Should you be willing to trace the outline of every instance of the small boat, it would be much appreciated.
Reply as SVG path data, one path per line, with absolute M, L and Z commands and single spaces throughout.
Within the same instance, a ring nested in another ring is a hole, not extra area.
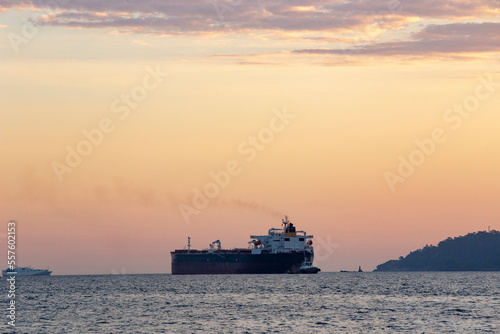
M 318 268 L 319 267 L 312 266 L 311 262 L 307 261 L 304 261 L 298 269 L 297 268 L 293 268 L 287 273 L 294 274 L 317 274 L 322 269 Z
M 30 267 L 16 267 L 14 268 L 9 268 L 5 270 L 2 271 L 2 275 L 5 276 L 48 276 L 53 272 L 46 269 L 34 269 Z
M 358 271 L 352 271 L 342 270 L 339 272 L 346 273 L 361 272 L 362 272 L 364 271 L 360 268 L 362 267 L 360 265 Z

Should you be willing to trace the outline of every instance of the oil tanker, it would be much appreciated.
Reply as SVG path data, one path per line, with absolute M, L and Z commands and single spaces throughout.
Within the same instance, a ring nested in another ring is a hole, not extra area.
M 312 263 L 314 259 L 314 253 L 312 243 L 313 236 L 303 231 L 297 231 L 295 226 L 285 217 L 282 221 L 282 228 L 270 228 L 267 235 L 251 235 L 248 248 L 222 249 L 220 240 L 212 242 L 209 249 L 201 250 L 191 249 L 189 236 L 187 249 L 171 251 L 171 271 L 173 275 L 218 274 L 279 274 L 291 272 L 298 270 L 304 262 Z

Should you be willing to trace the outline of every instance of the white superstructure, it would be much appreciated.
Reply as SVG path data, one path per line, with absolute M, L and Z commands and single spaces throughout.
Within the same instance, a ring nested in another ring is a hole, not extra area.
M 260 254 L 264 250 L 274 253 L 292 252 L 301 251 L 313 253 L 312 241 L 313 235 L 308 235 L 303 231 L 297 231 L 293 223 L 289 223 L 287 215 L 284 220 L 282 219 L 283 229 L 272 228 L 269 230 L 268 235 L 257 236 L 253 235 L 249 237 L 254 240 L 248 242 L 253 246 L 252 250 L 252 254 Z

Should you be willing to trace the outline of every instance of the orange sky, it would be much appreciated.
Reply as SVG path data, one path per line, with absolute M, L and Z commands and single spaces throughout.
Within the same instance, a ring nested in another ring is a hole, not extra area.
M 0 3 L 0 34 L 12 37 L 12 33 L 24 38 L 16 53 L 8 37 L 1 40 L 0 121 L 0 173 L 4 176 L 0 193 L 0 220 L 6 223 L 0 241 L 4 245 L 8 219 L 18 221 L 18 264 L 52 268 L 55 274 L 170 272 L 170 251 L 185 246 L 190 235 L 193 247 L 204 248 L 218 238 L 224 247 L 246 247 L 250 234 L 265 234 L 270 227 L 278 227 L 285 213 L 296 226 L 315 236 L 316 261 L 323 271 L 374 269 L 376 265 L 442 239 L 499 226 L 500 216 L 495 201 L 500 197 L 500 139 L 500 77 L 498 71 L 498 42 L 486 32 L 495 31 L 497 22 L 486 10 L 433 18 L 414 7 L 398 10 L 398 21 L 375 20 L 381 30 L 369 40 L 352 37 L 370 22 L 368 16 L 355 15 L 359 26 L 325 27 L 302 16 L 312 8 L 296 8 L 283 15 L 274 7 L 275 21 L 266 21 L 255 13 L 251 20 L 235 9 L 223 17 L 232 28 L 199 31 L 199 22 L 177 12 L 186 22 L 177 26 L 157 25 L 161 17 L 147 27 L 98 26 L 99 17 L 133 19 L 114 8 L 89 8 L 80 15 L 95 13 L 93 23 L 75 29 L 63 14 L 74 9 L 61 7 L 52 12 L 52 25 L 40 24 L 34 36 L 23 34 L 23 18 L 42 19 L 40 10 L 12 9 L 7 1 Z M 465 30 L 488 37 L 464 47 L 453 33 Z M 280 15 L 298 16 L 293 29 L 280 26 Z M 196 206 L 192 201 L 196 192 L 212 192 L 205 204 Z M 342 39 L 352 51 L 342 54 L 333 40 Z M 215 189 L 212 175 L 223 171 L 225 176 Z M 458 45 L 451 53 L 436 45 Z M 256 21 L 267 28 L 252 28 Z

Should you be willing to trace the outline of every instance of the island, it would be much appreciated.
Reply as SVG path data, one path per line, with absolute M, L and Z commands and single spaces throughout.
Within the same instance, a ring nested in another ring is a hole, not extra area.
M 423 248 L 410 253 L 405 257 L 401 257 L 397 260 L 391 260 L 377 266 L 374 271 L 382 272 L 383 271 L 500 271 L 500 231 L 492 230 L 487 232 L 483 231 L 472 233 L 466 235 L 453 238 L 450 237 L 440 242 L 437 246 L 427 245 Z

